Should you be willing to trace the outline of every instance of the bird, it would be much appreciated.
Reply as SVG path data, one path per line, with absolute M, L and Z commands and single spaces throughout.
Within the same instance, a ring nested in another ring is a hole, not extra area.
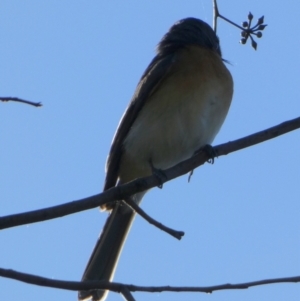
M 222 57 L 219 39 L 213 29 L 205 22 L 197 18 L 189 17 L 176 22 L 161 39 L 157 46 L 155 56 L 142 75 L 131 100 L 120 121 L 113 139 L 106 163 L 106 176 L 103 191 L 139 178 L 151 175 L 156 171 L 162 171 L 175 165 L 191 157 L 205 146 L 211 144 L 219 131 L 227 115 L 233 96 L 233 79 Z M 100 207 L 108 211 L 109 215 L 84 272 L 81 281 L 112 281 L 120 254 L 136 213 L 124 202 L 116 200 Z M 79 291 L 78 300 L 102 301 L 106 299 L 108 290 L 95 289 L 90 291 Z M 133 195 L 130 199 L 139 205 L 147 190 Z

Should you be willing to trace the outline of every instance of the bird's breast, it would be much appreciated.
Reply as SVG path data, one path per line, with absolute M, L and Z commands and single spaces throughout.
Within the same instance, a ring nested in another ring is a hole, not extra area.
M 224 121 L 232 99 L 233 87 L 232 77 L 219 56 L 208 50 L 195 46 L 180 52 L 170 73 L 157 89 L 146 101 L 138 115 L 123 143 L 124 152 L 121 159 L 120 172 L 126 168 L 137 169 L 138 176 L 143 176 L 151 173 L 150 161 L 155 168 L 166 169 L 190 157 L 203 146 L 212 142 Z

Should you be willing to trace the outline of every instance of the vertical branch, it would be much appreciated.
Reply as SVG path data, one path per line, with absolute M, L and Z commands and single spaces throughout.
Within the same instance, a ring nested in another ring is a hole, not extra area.
M 217 30 L 217 19 L 219 15 L 219 13 L 217 4 L 217 0 L 213 0 L 213 29 L 216 34 Z

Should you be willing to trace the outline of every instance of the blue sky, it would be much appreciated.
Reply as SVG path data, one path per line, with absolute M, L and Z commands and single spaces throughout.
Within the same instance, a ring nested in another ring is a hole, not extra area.
M 211 0 L 171 1 L 3 1 L 0 5 L 1 16 L 0 21 L 0 71 L 0 96 L 16 96 L 43 103 L 43 107 L 38 109 L 18 103 L 0 103 L 1 150 L 0 163 L 1 168 L 0 181 L 1 195 L 0 216 L 56 205 L 101 192 L 104 180 L 104 164 L 116 126 L 133 93 L 138 80 L 154 55 L 155 46 L 162 36 L 175 21 L 189 16 L 198 17 L 211 24 L 212 14 Z M 213 166 L 208 164 L 195 171 L 190 184 L 186 175 L 148 193 L 142 205 L 149 214 L 167 225 L 186 233 L 182 240 L 178 241 L 153 227 L 137 217 L 127 241 L 115 277 L 115 281 L 143 285 L 184 285 L 201 286 L 250 281 L 270 278 L 300 275 L 299 204 L 299 130 L 273 140 L 218 159 Z M 281 1 L 250 1 L 231 0 L 230 4 L 220 1 L 219 6 L 221 13 L 239 23 L 246 20 L 249 9 L 257 18 L 264 14 L 268 26 L 255 52 L 249 45 L 239 45 L 239 30 L 220 20 L 218 29 L 224 58 L 232 62 L 228 67 L 234 77 L 235 91 L 232 106 L 224 125 L 213 144 L 225 143 L 299 116 L 300 43 L 296 33 L 300 26 L 298 1 L 289 1 L 289 5 Z M 79 280 L 107 215 L 94 209 L 59 219 L 8 229 L 0 232 L 0 266 L 55 279 L 68 280 Z M 236 300 L 299 300 L 300 284 L 279 284 L 236 291 L 224 291 L 207 294 L 170 293 L 154 294 L 135 293 L 136 300 L 199 300 L 203 301 Z M 0 277 L 0 299 L 33 300 L 40 297 L 44 300 L 76 300 L 76 292 L 36 287 Z M 121 295 L 110 293 L 108 301 L 121 300 Z

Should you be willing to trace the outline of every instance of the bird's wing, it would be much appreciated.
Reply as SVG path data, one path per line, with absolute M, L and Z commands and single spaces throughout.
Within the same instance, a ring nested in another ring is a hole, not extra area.
M 120 161 L 122 155 L 122 151 L 123 142 L 132 125 L 137 117 L 137 116 L 149 97 L 157 90 L 169 73 L 176 60 L 176 53 L 172 53 L 164 56 L 156 56 L 149 65 L 142 76 L 130 103 L 123 116 L 120 122 L 114 137 L 108 157 L 106 165 L 106 177 L 104 187 L 104 191 L 116 185 L 118 177 L 118 173 Z

